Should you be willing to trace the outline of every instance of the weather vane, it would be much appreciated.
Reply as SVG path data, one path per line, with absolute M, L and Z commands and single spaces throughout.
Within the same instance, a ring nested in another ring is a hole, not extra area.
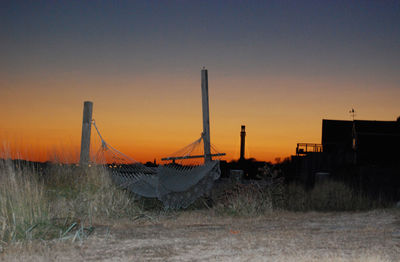
M 354 121 L 356 113 L 356 112 L 353 107 L 352 110 L 349 111 L 349 112 L 352 117 L 353 121 Z

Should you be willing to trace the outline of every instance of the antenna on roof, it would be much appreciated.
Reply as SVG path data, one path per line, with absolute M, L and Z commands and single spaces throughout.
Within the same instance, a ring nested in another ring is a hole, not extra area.
M 354 121 L 356 114 L 356 112 L 353 107 L 352 110 L 349 111 L 349 112 L 351 116 L 353 121 Z

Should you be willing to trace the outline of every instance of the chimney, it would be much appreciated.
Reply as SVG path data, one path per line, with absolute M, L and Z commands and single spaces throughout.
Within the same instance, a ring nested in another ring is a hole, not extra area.
M 245 135 L 246 137 L 245 125 L 242 125 L 241 128 L 241 132 L 240 134 L 241 138 L 240 155 L 240 159 L 238 160 L 245 160 Z

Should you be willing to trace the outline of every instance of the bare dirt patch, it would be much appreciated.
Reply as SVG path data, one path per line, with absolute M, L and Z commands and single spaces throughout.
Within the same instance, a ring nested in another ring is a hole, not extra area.
M 348 212 L 326 213 L 311 212 L 307 213 L 275 212 L 258 217 L 242 218 L 219 216 L 210 211 L 190 211 L 173 213 L 154 219 L 145 218 L 140 221 L 115 221 L 98 225 L 92 235 L 87 239 L 81 242 L 56 241 L 48 242 L 35 241 L 28 244 L 13 245 L 5 250 L 0 256 L 0 261 L 194 261 L 400 261 L 400 210 L 392 209 L 352 213 Z

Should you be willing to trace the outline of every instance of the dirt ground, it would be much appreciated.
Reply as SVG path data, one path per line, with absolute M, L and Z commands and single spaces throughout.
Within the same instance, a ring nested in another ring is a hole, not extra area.
M 134 221 L 114 221 L 97 225 L 94 232 L 85 241 L 58 241 L 44 242 L 36 241 L 29 244 L 14 245 L 6 249 L 0 256 L 0 261 L 372 261 L 400 261 L 400 209 L 387 209 L 353 213 L 309 213 L 275 212 L 260 217 L 248 218 L 225 217 L 216 215 L 209 211 L 190 211 L 168 214 L 154 219 L 147 217 Z

